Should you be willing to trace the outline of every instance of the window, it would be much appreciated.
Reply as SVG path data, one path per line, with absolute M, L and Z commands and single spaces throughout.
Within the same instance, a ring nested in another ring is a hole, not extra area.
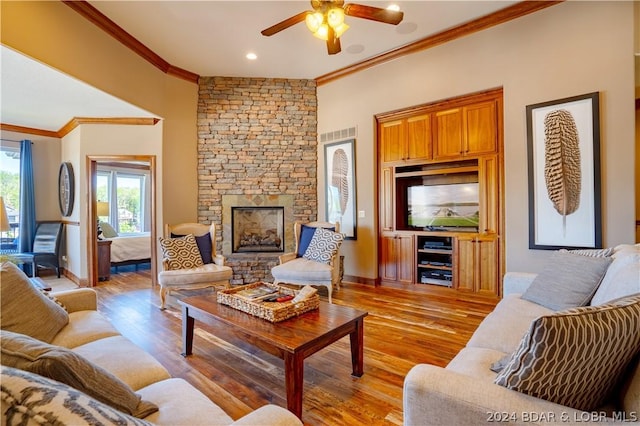
M 7 213 L 8 219 L 10 226 L 10 230 L 5 232 L 0 233 L 0 251 L 5 252 L 13 252 L 17 251 L 17 240 L 19 233 L 20 185 L 20 150 L 18 142 L 7 142 L 3 141 L 0 147 L 0 195 L 2 196 Z
M 149 190 L 148 185 L 149 173 L 145 171 L 99 167 L 96 184 L 97 202 L 109 202 L 109 218 L 100 217 L 101 220 L 105 220 L 111 224 L 118 233 L 135 233 L 149 231 L 149 215 L 148 208 Z

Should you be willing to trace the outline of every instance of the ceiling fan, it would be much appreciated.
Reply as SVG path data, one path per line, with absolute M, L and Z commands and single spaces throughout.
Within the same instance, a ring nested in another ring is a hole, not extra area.
M 344 15 L 396 25 L 403 20 L 403 12 L 358 4 L 344 4 L 344 0 L 310 0 L 313 10 L 301 12 L 266 29 L 261 32 L 264 36 L 271 36 L 298 23 L 305 21 L 310 31 L 317 37 L 326 40 L 329 55 L 340 53 L 341 49 L 339 37 L 350 27 L 344 21 Z

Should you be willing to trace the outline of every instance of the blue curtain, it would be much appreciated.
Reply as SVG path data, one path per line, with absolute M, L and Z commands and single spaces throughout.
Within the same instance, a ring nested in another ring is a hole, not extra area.
M 33 168 L 32 151 L 32 142 L 28 140 L 22 140 L 20 150 L 20 207 L 19 230 L 19 252 L 31 252 L 36 228 L 35 194 Z

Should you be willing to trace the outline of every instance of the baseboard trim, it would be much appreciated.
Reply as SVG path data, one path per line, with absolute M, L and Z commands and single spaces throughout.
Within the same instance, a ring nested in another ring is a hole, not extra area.
M 360 284 L 365 284 L 374 286 L 379 285 L 379 281 L 376 279 L 367 278 L 355 276 L 348 275 L 344 275 L 343 277 L 343 281 L 348 282 Z

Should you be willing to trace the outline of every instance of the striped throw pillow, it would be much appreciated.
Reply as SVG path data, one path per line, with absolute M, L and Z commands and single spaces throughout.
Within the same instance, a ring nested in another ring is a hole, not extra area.
M 177 238 L 166 238 L 160 237 L 159 239 L 163 254 L 163 260 L 167 261 L 170 270 L 183 269 L 188 269 L 203 266 L 202 258 L 194 235 L 190 234 Z
M 625 370 L 640 350 L 640 293 L 604 305 L 575 308 L 538 318 L 532 322 L 519 347 L 495 380 L 496 384 L 533 396 L 584 411 L 595 411 L 605 402 L 619 384 Z

